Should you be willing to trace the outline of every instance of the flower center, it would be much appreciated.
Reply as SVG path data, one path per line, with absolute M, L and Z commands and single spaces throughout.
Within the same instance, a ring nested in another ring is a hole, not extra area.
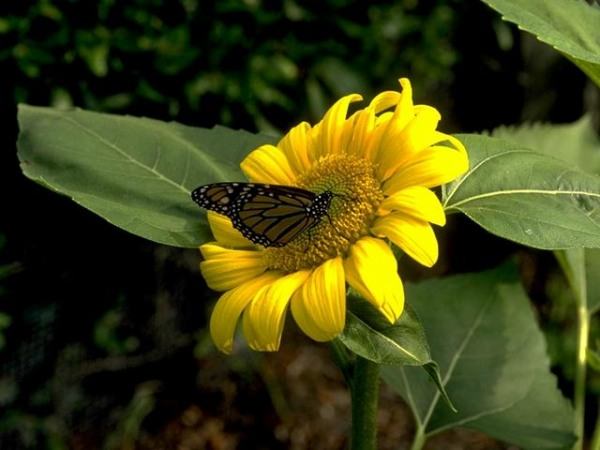
M 328 259 L 338 256 L 345 256 L 350 246 L 360 238 L 368 233 L 369 226 L 383 197 L 379 182 L 375 178 L 373 165 L 365 159 L 341 154 L 325 156 L 297 180 L 298 186 L 316 193 L 328 191 L 334 194 L 327 214 L 323 215 L 318 223 L 299 237 L 282 248 L 271 247 L 264 250 L 264 256 L 267 266 L 271 269 L 289 272 L 316 267 Z

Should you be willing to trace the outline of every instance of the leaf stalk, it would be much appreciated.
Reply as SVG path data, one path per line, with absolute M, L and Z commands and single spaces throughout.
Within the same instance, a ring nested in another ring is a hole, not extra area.
M 586 299 L 582 294 L 578 308 L 578 336 L 577 340 L 578 344 L 576 366 L 574 394 L 575 422 L 575 431 L 578 438 L 573 450 L 580 450 L 583 448 L 584 434 L 585 408 L 586 377 L 587 361 L 587 353 L 589 337 L 590 316 L 587 308 Z

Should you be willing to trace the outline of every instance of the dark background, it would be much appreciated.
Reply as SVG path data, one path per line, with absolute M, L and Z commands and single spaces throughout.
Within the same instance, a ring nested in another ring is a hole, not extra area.
M 206 325 L 215 297 L 204 284 L 198 270 L 199 252 L 164 247 L 127 234 L 70 201 L 22 177 L 16 155 L 16 103 L 66 108 L 75 106 L 98 111 L 143 116 L 207 127 L 219 124 L 248 130 L 280 133 L 301 120 L 317 121 L 327 106 L 344 94 L 359 92 L 368 100 L 377 91 L 398 88 L 397 79 L 407 75 L 413 83 L 415 102 L 435 105 L 444 117 L 440 128 L 447 132 L 474 132 L 526 121 L 570 122 L 587 111 L 598 112 L 598 92 L 573 65 L 530 36 L 523 35 L 480 2 L 455 0 L 354 2 L 347 0 L 301 1 L 101 0 L 94 2 L 70 0 L 41 0 L 0 3 L 0 449 L 222 449 L 345 448 L 350 404 L 341 376 L 328 359 L 327 348 L 310 342 L 288 321 L 280 353 L 257 355 L 240 344 L 232 358 L 218 354 L 209 340 Z M 453 217 L 441 234 L 443 256 L 432 272 L 422 272 L 415 264 L 403 263 L 402 274 L 409 279 L 489 268 L 515 252 L 520 256 L 523 276 L 545 330 L 554 367 L 566 395 L 570 395 L 574 353 L 572 304 L 563 296 L 549 304 L 548 287 L 563 283 L 551 254 L 526 250 L 487 235 L 461 217 Z M 407 448 L 413 423 L 401 401 L 384 388 L 380 416 L 381 448 Z M 459 429 L 436 438 L 429 448 L 505 448 L 478 434 Z M 600 380 L 590 380 L 589 398 L 600 393 Z

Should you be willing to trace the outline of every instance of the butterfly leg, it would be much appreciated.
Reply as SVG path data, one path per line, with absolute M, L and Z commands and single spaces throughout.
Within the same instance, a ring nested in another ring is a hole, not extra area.
M 312 226 L 306 231 L 308 236 L 308 240 L 304 249 L 305 254 L 306 253 L 310 247 L 312 243 L 312 231 L 314 227 L 315 226 Z

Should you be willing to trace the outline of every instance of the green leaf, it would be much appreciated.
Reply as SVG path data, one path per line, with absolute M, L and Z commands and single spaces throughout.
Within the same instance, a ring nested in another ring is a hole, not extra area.
M 456 276 L 407 286 L 406 293 L 424 323 L 433 358 L 439 363 L 443 382 L 459 413 L 453 413 L 439 400 L 439 396 L 422 372 L 411 367 L 390 366 L 383 369 L 383 377 L 409 404 L 417 421 L 417 426 L 429 436 L 450 428 L 461 426 L 477 429 L 497 438 L 525 448 L 552 449 L 566 448 L 574 442 L 572 408 L 556 387 L 556 380 L 549 370 L 549 362 L 545 352 L 543 336 L 536 323 L 527 298 L 512 266 L 505 266 L 493 271 Z
M 600 177 L 585 173 L 560 160 L 525 149 L 521 146 L 491 137 L 475 135 L 460 135 L 469 152 L 470 170 L 459 179 L 445 186 L 443 193 L 443 202 L 447 211 L 457 210 L 461 211 L 491 233 L 529 246 L 544 249 L 561 249 L 577 247 L 600 247 Z
M 503 19 L 517 24 L 519 28 L 535 35 L 539 40 L 548 44 L 566 56 L 582 69 L 596 84 L 600 86 L 600 26 L 600 8 L 596 5 L 590 5 L 583 0 L 482 0 L 502 15 Z
M 414 311 L 409 305 L 405 305 L 405 310 L 395 324 L 391 324 L 382 315 L 366 301 L 356 295 L 349 295 L 345 330 L 336 338 L 351 351 L 364 358 L 379 364 L 404 365 L 422 366 L 440 391 L 440 393 L 451 409 L 454 408 L 442 384 L 437 363 L 431 360 L 427 340 L 422 325 Z
M 560 124 L 542 123 L 524 124 L 516 126 L 502 126 L 493 130 L 491 136 L 511 141 L 518 145 L 562 160 L 578 167 L 583 171 L 598 175 L 600 175 L 600 141 L 593 126 L 591 116 L 585 115 L 574 123 Z
M 364 300 L 355 296 L 349 295 L 348 300 L 348 308 L 345 329 L 337 338 L 353 352 L 367 359 L 380 364 L 423 365 L 431 361 L 427 340 L 422 325 L 412 309 L 408 305 L 396 323 L 392 324 L 379 312 Z
M 583 171 L 600 176 L 600 140 L 593 128 L 590 117 L 586 115 L 574 123 L 566 124 L 539 124 L 508 127 L 501 127 L 493 131 L 492 135 L 510 140 L 516 144 L 524 146 L 544 154 L 554 156 L 577 166 Z M 587 248 L 582 253 L 576 249 L 570 250 L 561 256 L 562 252 L 556 252 L 573 288 L 577 290 L 576 295 L 580 297 L 587 292 L 587 306 L 591 314 L 600 310 L 600 279 L 597 275 L 600 271 L 600 250 Z M 580 290 L 585 284 L 585 291 Z
M 190 199 L 190 191 L 199 185 L 211 182 L 244 180 L 238 164 L 249 151 L 262 144 L 274 142 L 274 138 L 220 127 L 209 129 L 196 128 L 144 118 L 103 114 L 79 110 L 67 111 L 20 105 L 18 116 L 20 131 L 18 142 L 18 153 L 22 170 L 26 176 L 55 191 L 71 197 L 74 201 L 114 224 L 136 235 L 164 244 L 192 248 L 211 238 L 204 212 Z

